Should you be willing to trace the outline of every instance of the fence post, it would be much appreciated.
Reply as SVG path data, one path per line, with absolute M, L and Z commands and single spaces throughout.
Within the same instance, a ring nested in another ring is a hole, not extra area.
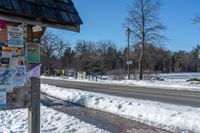
M 29 123 L 29 127 L 28 132 L 31 133 L 40 133 L 40 78 L 36 77 L 32 77 L 31 80 L 31 106 L 29 107 L 28 114 L 29 120 L 28 118 Z

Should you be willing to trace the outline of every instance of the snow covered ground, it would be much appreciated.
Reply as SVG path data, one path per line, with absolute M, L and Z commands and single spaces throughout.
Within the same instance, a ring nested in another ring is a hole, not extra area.
M 97 128 L 93 125 L 83 122 L 76 118 L 72 116 L 70 116 L 61 112 L 56 111 L 47 107 L 41 105 L 41 133 L 107 133 L 107 131 Z M 19 109 L 21 110 L 1 111 L 0 112 L 0 133 L 27 133 L 28 131 L 28 110 L 26 109 Z
M 144 123 L 172 131 L 179 132 L 187 132 L 191 131 L 196 132 L 200 132 L 200 108 L 195 108 L 187 106 L 180 106 L 158 102 L 154 102 L 146 100 L 141 100 L 130 98 L 125 98 L 96 93 L 94 93 L 83 91 L 71 89 L 62 88 L 43 84 L 41 87 L 41 91 L 53 97 L 86 106 L 87 107 L 96 109 L 116 114 L 120 116 L 138 121 Z
M 170 89 L 181 90 L 185 90 L 200 91 L 200 82 L 185 82 L 189 79 L 194 78 L 199 78 L 200 80 L 200 73 L 174 73 L 170 74 L 159 74 L 160 78 L 164 79 L 164 81 L 154 80 L 122 80 L 118 81 L 114 80 L 98 80 L 98 82 L 86 80 L 79 80 L 69 77 L 50 77 L 42 76 L 42 78 L 49 79 L 55 79 L 71 81 L 84 82 L 89 82 L 93 83 L 93 82 L 97 83 L 110 84 L 116 84 L 133 86 L 144 87 L 148 87 L 164 89 Z

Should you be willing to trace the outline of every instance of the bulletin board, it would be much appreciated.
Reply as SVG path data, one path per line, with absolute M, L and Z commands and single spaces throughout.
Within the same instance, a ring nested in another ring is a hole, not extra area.
M 25 59 L 30 59 L 36 61 L 38 65 L 40 61 L 40 53 L 37 53 L 40 47 L 40 44 L 36 45 L 39 47 L 35 47 L 30 50 L 31 49 L 28 42 L 28 29 L 26 24 L 8 22 L 1 20 L 0 23 L 0 110 L 8 110 L 13 109 L 26 108 L 30 107 L 31 93 L 31 84 L 29 80 L 29 77 L 31 77 L 31 69 L 33 68 L 28 67 L 28 63 Z M 30 52 L 31 54 L 30 55 L 25 52 Z M 34 71 L 39 71 L 39 68 L 38 70 L 34 69 Z M 25 49 L 29 48 L 29 50 Z

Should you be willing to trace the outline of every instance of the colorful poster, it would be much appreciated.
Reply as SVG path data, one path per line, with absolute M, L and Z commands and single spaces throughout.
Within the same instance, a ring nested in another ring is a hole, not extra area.
M 9 68 L 16 68 L 16 67 L 18 64 L 18 59 L 19 61 L 18 57 L 12 57 L 10 60 L 9 64 Z
M 24 43 L 23 28 L 22 27 L 8 26 L 8 46 L 13 47 L 24 47 Z
M 34 26 L 32 28 L 33 32 L 37 32 L 42 31 L 42 27 L 39 25 Z
M 5 77 L 3 77 L 6 71 L 6 69 L 4 68 L 0 68 L 0 85 L 3 85 L 3 78 Z
M 9 67 L 10 59 L 11 58 L 1 58 L 1 67 L 4 68 L 8 68 Z
M 12 82 L 10 84 L 14 87 L 19 86 L 23 86 L 25 84 L 26 80 L 26 66 L 24 65 L 20 65 L 16 67 L 16 72 L 13 78 L 12 77 Z
M 0 88 L 0 109 L 2 109 L 6 108 L 6 89 L 1 87 Z
M 36 66 L 35 67 L 28 71 L 26 76 L 28 77 L 26 78 L 35 77 L 40 77 L 40 70 L 42 65 L 40 64 Z
M 12 48 L 12 57 L 16 57 L 21 56 L 21 48 Z
M 25 65 L 25 61 L 24 57 L 20 56 L 22 57 L 18 57 L 18 65 Z
M 11 83 L 11 81 L 12 81 L 14 76 L 16 72 L 16 69 L 14 68 L 9 68 L 5 69 L 7 68 L 3 69 L 5 68 L 0 68 L 0 85 L 5 85 Z
M 6 28 L 6 24 L 4 20 L 0 20 L 0 29 L 5 29 Z
M 40 63 L 40 44 L 38 43 L 27 43 L 26 48 L 26 59 L 27 63 Z
M 0 58 L 2 55 L 2 49 L 4 45 L 4 43 L 2 42 L 0 42 Z
M 3 45 L 2 50 L 2 57 L 4 57 L 8 58 L 12 57 L 12 48 L 10 47 L 4 47 Z

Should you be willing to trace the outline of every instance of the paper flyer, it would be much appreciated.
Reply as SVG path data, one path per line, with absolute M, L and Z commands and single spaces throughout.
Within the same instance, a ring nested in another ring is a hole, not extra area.
M 34 77 L 40 77 L 40 70 L 42 65 L 40 64 L 36 66 L 27 72 L 27 78 Z
M 17 66 L 15 75 L 14 76 L 12 79 L 13 79 L 11 83 L 10 84 L 14 87 L 19 86 L 23 86 L 25 84 L 26 80 L 26 66 L 24 65 L 20 65 L 18 66 Z
M 24 38 L 23 33 L 24 35 L 23 30 L 23 28 L 22 27 L 8 26 L 8 32 L 7 30 L 8 34 L 8 46 L 13 47 L 24 47 Z
M 3 85 L 9 84 L 13 79 L 14 76 L 16 72 L 16 69 L 12 68 L 5 69 L 7 68 L 3 69 L 5 68 L 0 68 L 0 84 Z
M 9 64 L 9 68 L 16 68 L 17 64 L 18 66 L 18 62 L 19 58 L 17 57 L 12 57 L 10 60 Z
M 0 87 L 0 109 L 2 109 L 6 108 L 6 89 L 2 87 Z
M 24 65 L 17 65 L 13 68 L 0 68 L 0 85 L 9 86 L 5 88 L 11 90 L 15 87 L 19 86 L 23 86 L 25 84 L 26 80 L 26 66 Z M 6 91 L 8 91 L 7 89 Z
M 27 63 L 40 63 L 40 44 L 38 43 L 27 43 L 26 46 L 26 59 Z
M 6 71 L 6 69 L 4 68 L 0 68 L 0 85 L 3 85 L 3 81 L 4 75 Z
M 17 57 L 21 55 L 21 52 L 20 48 L 12 48 L 12 57 Z
M 22 55 L 21 57 L 18 57 L 18 63 L 16 64 L 21 65 L 25 65 L 25 59 Z
M 8 68 L 9 67 L 10 59 L 11 58 L 1 58 L 1 67 L 4 68 Z
M 6 27 L 6 22 L 4 20 L 0 20 L 0 27 L 1 29 L 5 29 Z
M 4 43 L 2 42 L 0 42 L 0 55 L 2 58 L 2 49 L 4 45 Z
M 8 58 L 12 57 L 12 48 L 10 47 L 4 47 L 3 45 L 2 50 L 2 57 L 7 57 Z

